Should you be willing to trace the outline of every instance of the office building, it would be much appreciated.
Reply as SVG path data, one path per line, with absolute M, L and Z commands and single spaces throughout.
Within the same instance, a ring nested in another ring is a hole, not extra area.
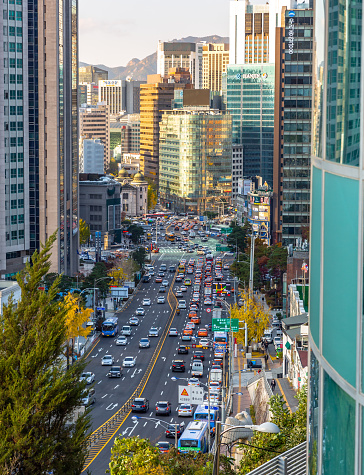
M 202 215 L 205 210 L 217 208 L 223 202 L 229 205 L 231 197 L 231 158 L 232 154 L 231 135 L 231 116 L 220 111 L 184 107 L 184 109 L 177 109 L 170 111 L 164 111 L 160 125 L 160 150 L 159 163 L 160 193 L 161 201 L 170 209 L 176 212 L 192 212 Z
M 104 144 L 98 139 L 80 139 L 79 166 L 79 173 L 93 173 L 102 175 L 104 172 Z
M 285 20 L 285 25 L 277 30 L 277 41 L 276 79 L 275 128 L 274 163 L 274 203 L 273 236 L 274 242 L 282 242 L 283 245 L 296 244 L 298 239 L 308 239 L 308 234 L 310 207 L 311 130 L 312 90 L 313 25 L 313 9 L 288 10 L 283 8 L 282 16 Z
M 139 154 L 140 150 L 140 114 L 131 114 L 127 115 L 120 119 L 121 133 L 121 155 L 125 154 Z
M 269 246 L 271 243 L 271 208 L 273 192 L 266 183 L 264 185 L 257 188 L 255 188 L 247 193 L 244 210 L 244 217 L 251 226 L 255 236 L 263 241 L 263 243 Z
M 80 190 L 80 218 L 84 220 L 90 227 L 90 234 L 94 243 L 95 241 L 95 232 L 101 232 L 101 242 L 105 242 L 105 235 L 107 235 L 109 241 L 113 242 L 116 233 L 120 232 L 121 224 L 121 187 L 119 182 L 111 177 L 107 176 L 101 176 L 96 179 L 92 176 L 85 174 L 80 174 L 79 188 Z
M 123 110 L 128 114 L 140 114 L 140 84 L 146 84 L 146 81 L 138 81 L 127 78 L 123 83 Z
M 98 103 L 98 105 L 93 107 L 89 106 L 80 108 L 80 140 L 87 139 L 98 139 L 104 144 L 104 169 L 107 170 L 109 166 L 110 158 L 110 130 L 109 111 L 108 106 L 104 103 Z
M 281 25 L 281 11 L 283 6 L 289 7 L 291 0 L 280 0 L 268 2 L 252 3 L 248 0 L 235 0 L 230 2 L 229 34 L 230 38 L 230 56 L 229 65 L 248 64 L 275 63 L 275 41 L 276 27 Z
M 159 41 L 157 52 L 157 73 L 162 77 L 168 77 L 170 68 L 181 68 L 188 69 L 191 75 L 191 81 L 196 89 L 202 88 L 203 80 L 203 70 L 202 66 L 203 60 L 203 43 L 163 42 Z
M 229 64 L 229 44 L 219 44 L 209 43 L 203 45 L 203 68 L 202 66 L 203 73 L 202 88 L 216 92 L 220 92 L 222 89 L 222 74 L 226 72 L 227 65 Z
M 100 80 L 108 80 L 108 71 L 102 69 L 95 66 L 89 65 L 90 66 L 79 67 L 79 75 L 78 77 L 79 83 L 94 83 L 97 85 Z
M 78 85 L 79 103 L 82 107 L 83 104 L 93 105 L 97 105 L 99 93 L 98 92 L 98 85 L 94 83 L 79 83 Z
M 241 145 L 233 144 L 232 149 L 232 204 L 235 205 L 236 203 L 236 199 L 238 192 L 238 186 L 239 182 L 243 177 L 243 146 Z
M 98 82 L 99 92 L 99 102 L 103 102 L 108 105 L 109 109 L 109 114 L 112 116 L 121 114 L 123 110 L 122 99 L 122 80 L 102 80 Z
M 0 6 L 2 19 L 0 60 L 1 78 L 0 93 L 2 112 L 0 119 L 0 127 L 3 133 L 0 145 L 1 152 L 0 169 L 0 276 L 6 279 L 13 277 L 22 268 L 29 257 L 58 228 L 58 236 L 52 250 L 51 271 L 73 275 L 78 271 L 78 193 L 77 174 L 78 170 L 77 117 L 77 4 L 74 0 L 64 0 L 62 13 L 52 1 L 45 0 L 39 9 L 37 0 L 22 1 L 4 0 Z
M 362 4 L 354 0 L 343 2 L 319 0 L 315 4 L 314 41 L 315 45 L 314 90 L 322 99 L 315 99 L 313 115 L 316 121 L 313 133 L 311 162 L 310 286 L 309 309 L 309 340 L 310 346 L 308 408 L 309 421 L 308 432 L 308 473 L 321 475 L 358 474 L 364 471 L 363 447 L 364 443 L 363 418 L 364 413 L 363 342 L 363 229 L 364 151 L 361 137 L 364 117 L 362 84 L 363 72 L 362 49 L 363 33 Z M 342 343 L 344 351 L 337 351 Z
M 148 83 L 140 86 L 140 155 L 142 172 L 146 178 L 151 178 L 158 186 L 159 172 L 159 125 L 163 111 L 171 109 L 171 104 L 174 97 L 174 83 L 163 82 L 162 78 L 158 75 L 152 75 L 148 77 Z
M 233 145 L 243 145 L 243 176 L 261 176 L 271 187 L 273 183 L 273 154 L 274 132 L 274 90 L 275 82 L 273 64 L 248 65 L 229 65 L 226 72 L 223 76 L 223 98 L 225 107 L 232 117 L 232 133 Z

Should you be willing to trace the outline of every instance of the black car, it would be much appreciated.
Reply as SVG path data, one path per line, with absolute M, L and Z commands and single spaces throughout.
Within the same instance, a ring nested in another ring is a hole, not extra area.
M 184 429 L 184 424 L 183 422 L 180 424 L 173 425 L 175 424 L 169 424 L 165 432 L 165 436 L 168 438 L 175 438 L 175 432 L 177 428 L 177 437 L 179 438 L 181 435 Z
M 171 403 L 167 401 L 158 401 L 156 405 L 156 415 L 170 415 L 171 411 Z
M 188 354 L 189 352 L 188 348 L 184 345 L 180 345 L 178 348 L 178 354 Z
M 204 361 L 204 353 L 201 351 L 197 350 L 194 352 L 193 359 L 196 360 Z
M 165 293 L 166 291 L 166 287 L 164 286 L 160 286 L 159 291 L 161 293 Z
M 173 360 L 172 363 L 172 372 L 185 372 L 185 362 L 182 360 Z
M 132 412 L 147 412 L 149 409 L 149 401 L 145 398 L 135 398 L 132 403 L 132 404 L 131 408 Z
M 109 373 L 107 374 L 109 378 L 121 377 L 122 375 L 122 370 L 121 366 L 111 366 Z

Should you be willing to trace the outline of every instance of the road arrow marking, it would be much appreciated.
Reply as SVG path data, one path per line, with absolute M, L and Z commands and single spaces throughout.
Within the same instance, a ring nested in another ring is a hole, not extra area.
M 116 404 L 111 404 L 105 409 L 107 410 L 111 410 L 115 409 L 118 405 L 118 403 L 114 403 Z
M 137 370 L 136 368 L 131 376 L 132 379 L 134 377 Z

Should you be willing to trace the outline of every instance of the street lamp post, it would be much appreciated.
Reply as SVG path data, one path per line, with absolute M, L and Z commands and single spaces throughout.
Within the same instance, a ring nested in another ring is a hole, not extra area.
M 250 430 L 266 433 L 271 433 L 276 434 L 280 432 L 279 428 L 276 424 L 269 422 L 265 422 L 259 425 L 249 425 L 235 426 L 228 424 L 223 424 L 223 422 L 218 421 L 216 424 L 216 450 L 214 459 L 213 470 L 213 475 L 219 475 L 220 461 L 220 453 L 221 439 L 222 435 L 232 430 L 241 429 L 252 429 Z M 228 426 L 230 427 L 221 432 L 221 425 Z M 261 449 L 264 450 L 264 448 Z
M 179 424 L 177 423 L 169 423 L 167 426 L 167 423 L 165 423 L 156 418 L 148 417 L 136 416 L 132 416 L 131 420 L 135 423 L 140 419 L 144 419 L 146 420 L 159 422 L 162 426 L 168 429 L 168 425 L 170 426 L 174 426 L 175 428 L 175 448 L 178 449 L 178 438 L 177 429 Z M 180 425 L 182 426 L 184 425 L 183 421 Z

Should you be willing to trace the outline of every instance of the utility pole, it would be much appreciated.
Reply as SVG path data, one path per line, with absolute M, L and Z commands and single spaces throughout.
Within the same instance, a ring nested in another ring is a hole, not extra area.
M 250 262 L 250 267 L 249 286 L 249 296 L 252 298 L 254 287 L 254 280 L 253 282 L 254 276 L 254 251 L 255 237 L 253 232 L 252 231 L 251 239 L 251 243 Z

